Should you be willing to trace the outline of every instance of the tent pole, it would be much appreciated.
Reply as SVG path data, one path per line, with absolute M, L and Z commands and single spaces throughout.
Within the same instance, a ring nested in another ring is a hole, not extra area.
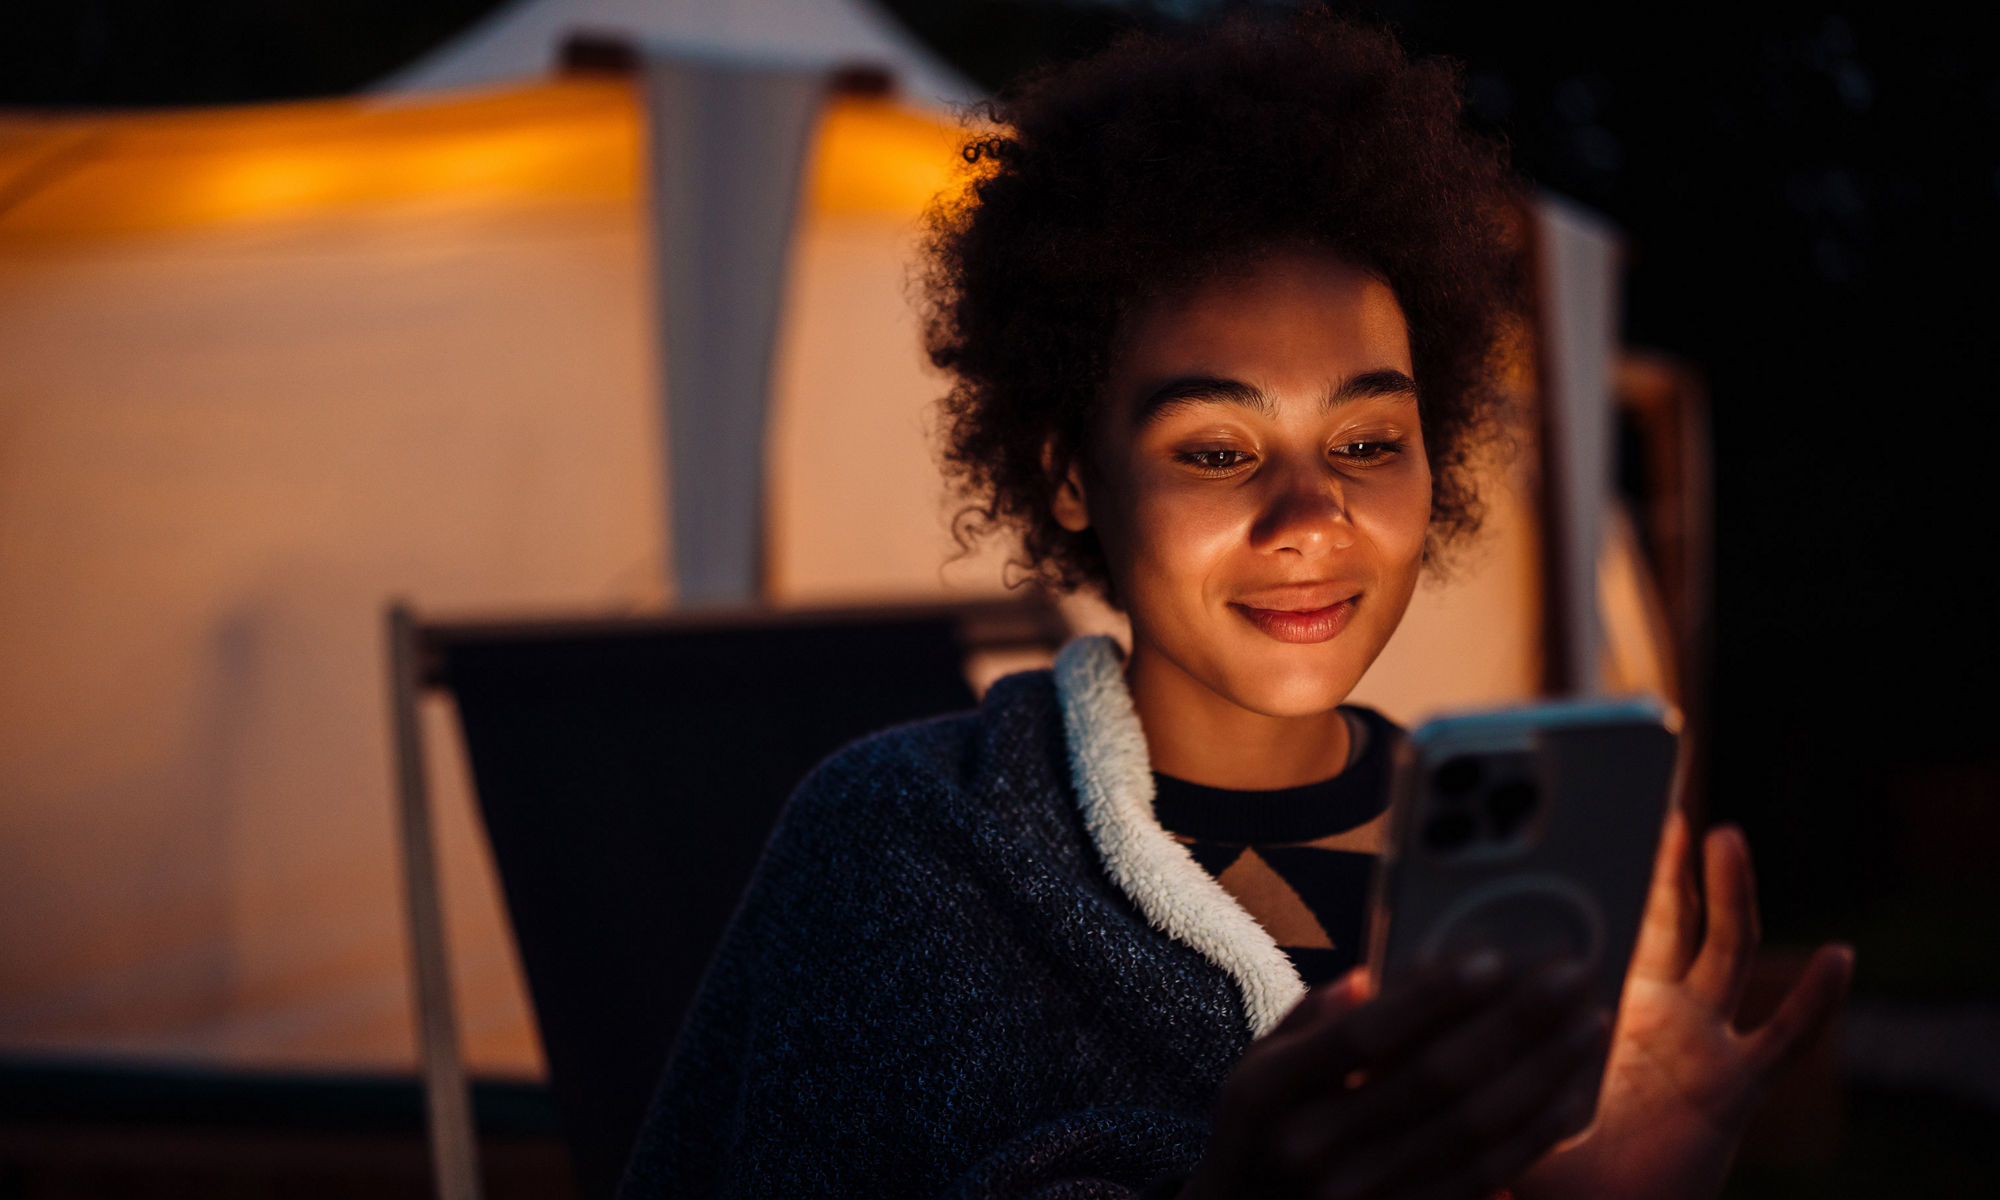
M 1531 205 L 1536 280 L 1541 438 L 1545 629 L 1544 691 L 1555 694 L 1589 695 L 1602 692 L 1603 625 L 1599 610 L 1598 571 L 1605 531 L 1601 512 L 1613 495 L 1613 438 L 1612 377 L 1620 316 L 1619 291 L 1622 246 L 1618 231 L 1599 215 L 1546 194 Z
M 760 63 L 649 49 L 644 61 L 650 204 L 666 453 L 672 586 L 680 604 L 754 603 L 764 591 L 764 468 L 772 366 L 806 155 L 832 71 L 831 65 Z

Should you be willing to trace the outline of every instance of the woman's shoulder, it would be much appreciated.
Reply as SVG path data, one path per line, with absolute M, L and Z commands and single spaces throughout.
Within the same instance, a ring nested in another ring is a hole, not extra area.
M 1042 904 L 1015 891 L 1060 881 L 1097 891 L 1104 887 L 1076 802 L 1056 685 L 1046 670 L 1010 676 L 993 684 L 977 709 L 905 724 L 859 739 L 821 763 L 794 792 L 768 842 L 751 893 L 765 902 L 803 898 L 844 911 L 869 911 L 886 925 L 926 921 L 926 913 L 943 908 Z M 975 903 L 965 893 L 1003 879 L 1010 881 Z
M 871 820 L 920 814 L 929 820 L 964 805 L 987 811 L 1027 801 L 1059 800 L 1068 790 L 1063 724 L 1053 677 L 1047 669 L 1014 674 L 993 683 L 976 709 L 918 720 L 863 737 L 831 755 L 805 779 L 790 807 L 823 816 L 844 817 L 855 805 L 867 808 Z
M 1047 669 L 1014 674 L 994 682 L 975 709 L 915 720 L 862 737 L 833 754 L 813 774 L 844 781 L 859 777 L 915 777 L 965 785 L 974 782 L 980 774 L 1037 748 L 1052 735 L 1061 738 L 1061 722 L 1052 675 Z

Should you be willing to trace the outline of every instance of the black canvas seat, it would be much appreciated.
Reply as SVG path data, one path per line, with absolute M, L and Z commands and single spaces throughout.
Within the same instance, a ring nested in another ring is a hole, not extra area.
M 447 688 L 456 700 L 474 785 L 526 975 L 549 1069 L 549 1085 L 586 1197 L 611 1195 L 687 1005 L 785 797 L 815 764 L 847 741 L 897 723 L 970 707 L 975 699 L 964 669 L 969 652 L 1050 649 L 1063 632 L 1054 610 L 1040 603 L 999 603 L 812 613 L 742 612 L 592 621 L 425 623 L 400 613 L 407 688 Z M 424 1016 L 427 1077 L 433 1089 L 464 1085 L 453 1034 L 429 1011 Z M 424 956 L 423 889 L 412 876 L 413 939 Z M 423 797 L 410 795 L 410 762 L 404 761 L 405 809 Z M 448 1152 L 433 1133 L 442 1166 L 471 1151 Z

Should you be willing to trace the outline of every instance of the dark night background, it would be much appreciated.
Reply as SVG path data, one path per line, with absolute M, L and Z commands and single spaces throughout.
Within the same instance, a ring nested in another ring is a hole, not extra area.
M 2000 1000 L 2000 749 L 1994 623 L 2000 592 L 1989 500 L 1996 378 L 1994 274 L 2000 265 L 2000 63 L 1964 17 L 1929 16 L 1911 7 L 1479 6 L 1392 1 L 1374 7 L 1416 48 L 1462 59 L 1477 119 L 1510 138 L 1518 167 L 1539 184 L 1608 213 L 1631 236 L 1625 339 L 1696 363 L 1711 388 L 1717 477 L 1714 813 L 1743 821 L 1754 843 L 1788 848 L 1759 862 L 1769 936 L 1790 944 L 1837 936 L 1860 944 L 1858 991 L 1910 999 Z M 349 91 L 407 61 L 494 6 L 489 0 L 226 0 L 167 5 L 130 0 L 16 0 L 0 12 L 0 105 L 23 107 L 170 105 L 253 101 Z M 913 31 L 984 84 L 1046 57 L 1089 50 L 1143 6 L 994 0 L 885 0 Z

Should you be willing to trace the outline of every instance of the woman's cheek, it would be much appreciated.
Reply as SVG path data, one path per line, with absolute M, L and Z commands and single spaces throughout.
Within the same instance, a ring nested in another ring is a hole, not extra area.
M 1239 539 L 1250 521 L 1243 490 L 1216 486 L 1213 481 L 1200 480 L 1197 487 L 1163 486 L 1145 490 L 1133 512 L 1133 533 L 1142 558 L 1156 569 L 1175 575 L 1202 574 Z
M 1413 573 L 1419 568 L 1428 528 L 1432 501 L 1431 477 L 1427 466 L 1419 456 L 1413 469 L 1375 478 L 1354 491 L 1350 506 L 1350 518 L 1391 564 L 1402 564 Z

